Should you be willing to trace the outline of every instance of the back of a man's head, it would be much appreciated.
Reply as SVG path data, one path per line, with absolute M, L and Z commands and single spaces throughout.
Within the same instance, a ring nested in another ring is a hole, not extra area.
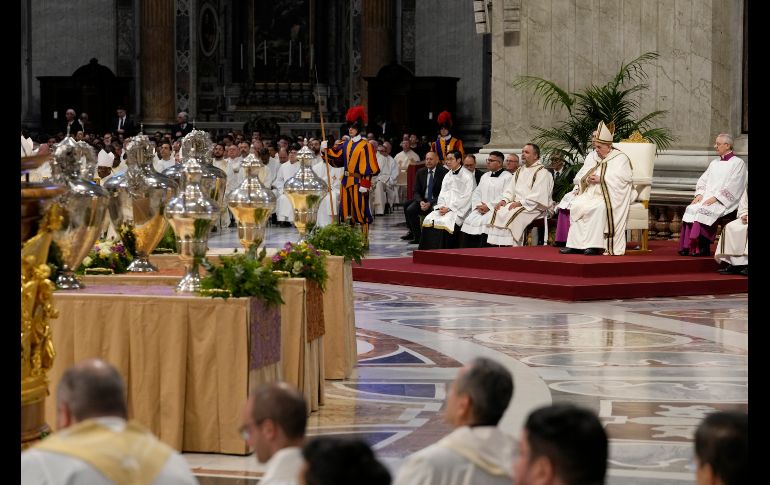
M 700 423 L 695 434 L 695 452 L 699 468 L 710 465 L 711 473 L 715 478 L 719 478 L 724 485 L 732 485 L 749 483 L 748 474 L 748 415 L 744 413 L 723 411 L 710 414 Z
M 513 381 L 510 372 L 496 361 L 482 357 L 473 360 L 455 381 L 455 392 L 459 394 L 467 394 L 470 398 L 474 425 L 496 426 L 502 417 L 508 405 L 513 394 Z
M 293 441 L 304 439 L 307 420 L 307 406 L 303 396 L 298 390 L 285 383 L 268 383 L 260 386 L 253 392 L 252 407 L 251 412 L 254 423 L 259 423 L 267 419 L 272 420 L 283 432 L 286 439 Z
M 89 359 L 73 366 L 66 370 L 62 376 L 57 389 L 57 398 L 59 406 L 66 405 L 75 423 L 91 418 L 100 417 L 116 417 L 127 418 L 127 411 L 124 382 L 116 368 L 100 359 Z
M 603 484 L 605 480 L 608 454 L 608 438 L 596 414 L 591 411 L 568 404 L 556 404 L 537 409 L 530 414 L 525 425 L 531 455 L 530 462 L 541 455 L 547 457 L 553 466 L 554 474 L 566 485 L 596 485 Z
M 310 440 L 303 448 L 302 453 L 307 465 L 305 472 L 304 480 L 307 485 L 390 485 L 391 477 L 388 471 L 375 457 L 370 447 L 364 441 L 328 436 L 323 436 Z

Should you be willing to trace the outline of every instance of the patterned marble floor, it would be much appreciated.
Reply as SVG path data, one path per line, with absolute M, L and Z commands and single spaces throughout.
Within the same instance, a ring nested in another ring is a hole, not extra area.
M 537 406 L 553 402 L 573 402 L 594 409 L 601 418 L 611 439 L 609 481 L 611 485 L 692 484 L 692 436 L 696 425 L 705 414 L 716 409 L 747 409 L 748 321 L 747 294 L 569 303 L 477 293 L 355 283 L 359 362 L 352 380 L 326 382 L 327 404 L 309 419 L 309 434 L 357 435 L 368 441 L 391 470 L 396 470 L 407 455 L 433 442 L 450 431 L 441 416 L 447 388 L 460 366 L 479 355 L 493 357 L 511 369 L 515 385 L 514 397 L 500 426 L 516 436 L 527 414 Z M 262 470 L 253 455 L 244 457 L 204 454 L 185 454 L 203 484 L 255 483 Z M 407 256 L 413 248 L 398 238 L 405 233 L 401 214 L 379 218 L 372 227 L 370 257 Z M 266 245 L 273 247 L 298 238 L 294 229 L 271 228 Z M 232 228 L 210 239 L 213 247 L 233 247 L 237 242 Z

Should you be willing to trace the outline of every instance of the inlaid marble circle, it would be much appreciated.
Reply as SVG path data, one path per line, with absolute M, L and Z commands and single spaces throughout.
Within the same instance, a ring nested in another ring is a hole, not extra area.
M 739 368 L 748 366 L 748 359 L 746 355 L 723 354 L 703 352 L 634 351 L 619 353 L 595 352 L 570 352 L 534 355 L 521 360 L 525 363 L 534 366 L 575 366 L 586 367 L 609 366 L 640 367 L 676 367 L 680 366 L 693 367 L 720 367 Z
M 576 381 L 563 381 L 551 383 L 549 387 L 554 390 L 566 393 L 629 400 L 714 402 L 746 402 L 748 397 L 748 385 L 744 382 L 718 382 L 714 381 L 698 382 L 677 382 L 665 381 L 653 382 L 601 381 L 574 380 Z
M 688 337 L 636 330 L 631 331 L 622 329 L 586 328 L 582 327 L 577 329 L 563 328 L 544 330 L 517 330 L 483 333 L 475 335 L 475 339 L 486 343 L 513 346 L 542 348 L 617 349 L 625 349 L 676 346 L 687 344 L 692 340 Z

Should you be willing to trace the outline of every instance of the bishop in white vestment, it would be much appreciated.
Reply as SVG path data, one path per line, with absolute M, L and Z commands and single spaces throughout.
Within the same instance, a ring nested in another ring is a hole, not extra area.
M 706 256 L 710 255 L 710 243 L 714 241 L 716 234 L 716 223 L 719 218 L 737 208 L 747 180 L 747 164 L 733 153 L 733 141 L 731 135 L 721 134 L 716 137 L 715 148 L 719 157 L 711 162 L 705 173 L 700 177 L 696 185 L 695 197 L 683 214 L 679 251 L 679 255 Z
M 341 181 L 344 171 L 344 167 L 335 167 L 329 166 L 329 178 L 327 180 L 327 166 L 326 161 L 322 161 L 313 165 L 312 169 L 318 177 L 328 184 L 331 179 L 331 192 L 334 211 L 330 205 L 328 192 L 322 199 L 319 204 L 317 212 L 316 224 L 319 228 L 330 224 L 337 219 Z
M 743 274 L 748 275 L 748 192 L 746 187 L 740 201 L 737 213 L 737 219 L 725 225 L 716 246 L 714 258 L 719 262 L 726 263 L 728 266 L 718 271 L 723 274 Z

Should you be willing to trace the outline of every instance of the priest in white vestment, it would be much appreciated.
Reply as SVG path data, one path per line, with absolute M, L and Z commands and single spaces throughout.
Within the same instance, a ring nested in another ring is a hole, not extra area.
M 445 164 L 450 170 L 444 177 L 436 204 L 431 212 L 427 214 L 423 221 L 419 246 L 420 250 L 453 248 L 457 246 L 457 241 L 459 233 L 465 218 L 471 210 L 471 201 L 475 180 L 469 171 L 463 169 L 462 162 L 462 154 L 458 151 L 449 151 L 445 157 Z
M 523 164 L 519 166 L 496 205 L 488 227 L 487 243 L 491 245 L 504 246 L 523 246 L 525 228 L 537 218 L 542 216 L 548 211 L 552 204 L 553 177 L 540 161 L 540 148 L 535 144 L 530 143 L 525 145 L 522 150 L 521 157 Z
M 398 165 L 390 154 L 390 142 L 384 142 L 377 147 L 377 161 L 380 168 L 380 172 L 377 176 L 373 177 L 373 181 L 377 180 L 373 185 L 371 204 L 375 215 L 382 215 L 389 212 L 395 204 L 399 202 L 398 196 L 397 183 L 399 172 Z
M 285 182 L 294 176 L 299 170 L 301 165 L 298 161 L 297 155 L 298 150 L 293 148 L 289 151 L 288 162 L 281 164 L 273 186 L 277 198 L 275 214 L 276 213 L 277 220 L 283 227 L 289 227 L 294 220 L 293 206 L 287 196 L 283 193 L 283 189 Z
M 400 469 L 394 481 L 395 485 L 511 485 L 515 444 L 514 439 L 499 428 L 498 424 L 510 401 L 513 391 L 513 381 L 511 375 L 502 365 L 488 358 L 480 357 L 463 367 L 448 391 L 444 415 L 445 420 L 455 428 L 451 433 L 436 443 L 409 456 Z
M 323 227 L 336 221 L 339 209 L 339 197 L 342 177 L 344 173 L 344 167 L 334 167 L 328 164 L 328 178 L 327 175 L 327 163 L 323 160 L 313 165 L 312 169 L 314 173 L 328 185 L 330 184 L 332 206 L 329 201 L 329 192 L 323 197 L 319 204 L 317 213 L 316 224 L 319 227 Z
M 748 276 L 748 190 L 746 187 L 739 203 L 737 214 L 737 219 L 725 225 L 717 243 L 714 256 L 717 262 L 724 263 L 728 265 L 718 271 L 722 274 L 742 274 Z
M 695 197 L 683 214 L 679 250 L 679 255 L 710 256 L 710 244 L 714 241 L 716 234 L 716 223 L 719 218 L 737 208 L 746 184 L 747 176 L 747 164 L 733 153 L 733 138 L 727 134 L 721 134 L 716 137 L 714 146 L 719 157 L 711 162 L 705 173 L 700 177 L 696 185 Z
M 460 240 L 460 247 L 484 247 L 486 242 L 488 226 L 494 212 L 494 207 L 501 199 L 503 192 L 510 182 L 513 175 L 503 167 L 504 155 L 498 151 L 491 151 L 487 157 L 486 164 L 489 171 L 483 174 L 478 185 L 474 190 L 471 199 L 471 211 L 464 221 L 461 229 Z
M 564 254 L 579 253 L 590 255 L 624 255 L 626 247 L 625 229 L 632 196 L 632 168 L 630 160 L 623 152 L 612 147 L 614 124 L 606 125 L 601 121 L 597 130 L 595 156 L 590 167 L 587 161 L 585 174 L 581 177 L 578 195 L 572 201 L 570 212 L 570 227 L 566 247 L 559 251 Z
M 405 201 L 409 199 L 408 194 L 406 195 L 408 171 L 410 164 L 415 165 L 420 163 L 420 158 L 418 154 L 411 149 L 410 142 L 407 140 L 403 140 L 401 144 L 402 151 L 397 154 L 394 158 L 398 166 L 399 172 L 397 179 L 397 184 L 399 192 L 399 200 L 403 199 Z

